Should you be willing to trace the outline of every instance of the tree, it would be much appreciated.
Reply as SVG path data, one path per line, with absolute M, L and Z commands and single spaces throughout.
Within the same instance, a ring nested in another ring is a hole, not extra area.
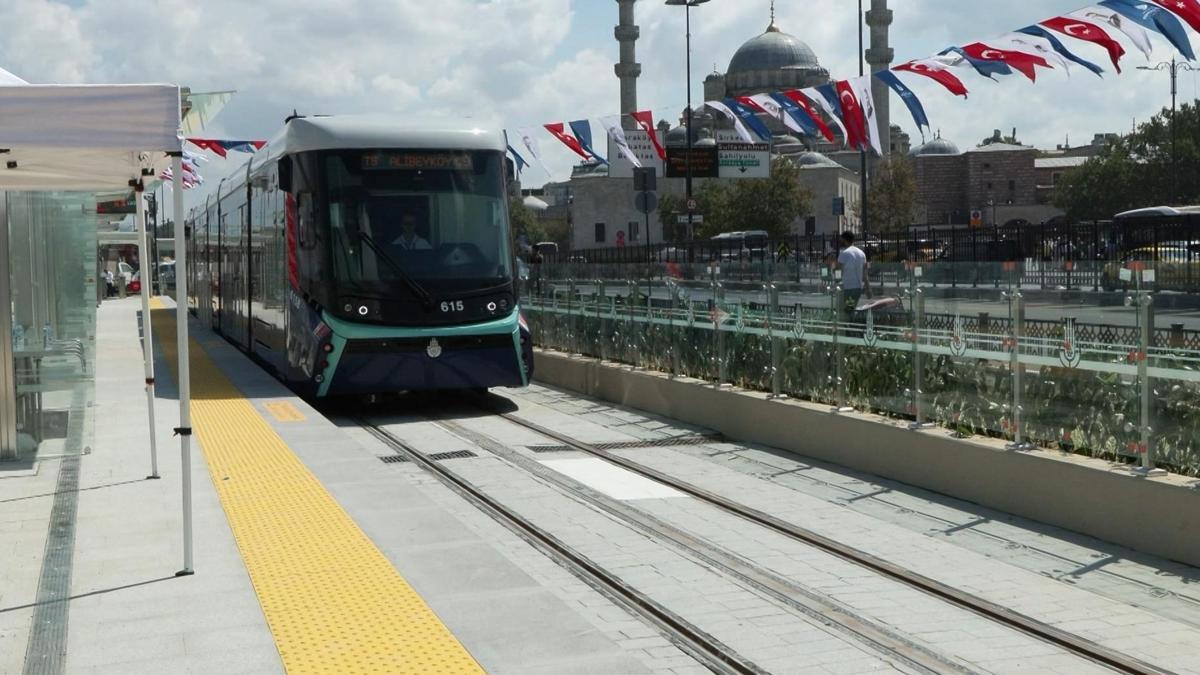
M 1134 132 L 1113 142 L 1079 168 L 1064 174 L 1056 186 L 1053 203 L 1067 212 L 1068 217 L 1075 219 L 1103 219 L 1125 210 L 1149 206 L 1194 203 L 1200 198 L 1200 110 L 1195 102 L 1180 106 L 1172 122 L 1170 109 L 1165 110 L 1137 128 Z M 1175 130 L 1175 140 L 1172 144 L 1172 124 Z
M 519 198 L 512 198 L 509 204 L 511 229 L 514 240 L 519 240 L 523 234 L 527 240 L 531 244 L 546 240 L 545 229 L 534 213 L 524 205 L 523 200 Z
M 889 157 L 879 162 L 869 188 L 866 201 L 867 209 L 871 222 L 863 225 L 872 232 L 895 232 L 905 230 L 912 222 L 916 205 L 916 185 L 913 168 L 905 158 Z

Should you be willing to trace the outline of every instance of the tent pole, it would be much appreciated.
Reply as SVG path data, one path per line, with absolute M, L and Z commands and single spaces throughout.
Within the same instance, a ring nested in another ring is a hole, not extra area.
M 152 471 L 147 479 L 159 479 L 158 463 L 156 442 L 157 430 L 155 418 L 155 380 L 153 356 L 153 340 L 150 310 L 150 296 L 149 279 L 153 277 L 147 237 L 144 192 L 144 183 L 138 179 L 135 189 L 136 201 L 136 212 L 135 216 L 139 240 L 139 256 L 141 271 L 142 329 L 145 385 L 148 407 L 151 463 Z
M 171 153 L 173 190 L 174 234 L 176 245 L 176 306 L 179 402 L 180 406 L 180 422 L 176 432 L 180 437 L 184 540 L 184 567 L 176 576 L 194 575 L 193 559 L 191 456 L 190 379 L 188 325 L 187 256 L 186 233 L 184 224 L 182 151 Z

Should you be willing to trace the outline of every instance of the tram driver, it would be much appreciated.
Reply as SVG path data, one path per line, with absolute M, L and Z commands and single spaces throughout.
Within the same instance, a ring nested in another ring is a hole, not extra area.
M 391 243 L 403 250 L 413 251 L 414 250 L 431 250 L 432 248 L 429 241 L 420 236 L 416 231 L 417 221 L 415 214 L 407 213 L 403 215 L 401 222 L 401 234 Z

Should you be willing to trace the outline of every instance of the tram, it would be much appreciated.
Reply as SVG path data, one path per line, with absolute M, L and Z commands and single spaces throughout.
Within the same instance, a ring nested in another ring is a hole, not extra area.
M 296 392 L 312 398 L 407 391 L 526 386 L 532 374 L 532 340 L 518 307 L 508 209 L 508 178 L 512 173 L 502 134 L 471 129 L 414 129 L 391 116 L 290 117 L 278 135 L 187 216 L 189 310 L 217 333 L 254 358 Z

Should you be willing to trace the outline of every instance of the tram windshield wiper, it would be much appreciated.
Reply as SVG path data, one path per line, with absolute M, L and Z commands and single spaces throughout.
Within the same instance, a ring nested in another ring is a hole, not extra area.
M 373 238 L 365 232 L 359 230 L 358 234 L 361 240 L 382 260 L 393 270 L 405 285 L 422 303 L 428 309 L 434 305 L 434 299 L 430 293 L 377 245 Z

